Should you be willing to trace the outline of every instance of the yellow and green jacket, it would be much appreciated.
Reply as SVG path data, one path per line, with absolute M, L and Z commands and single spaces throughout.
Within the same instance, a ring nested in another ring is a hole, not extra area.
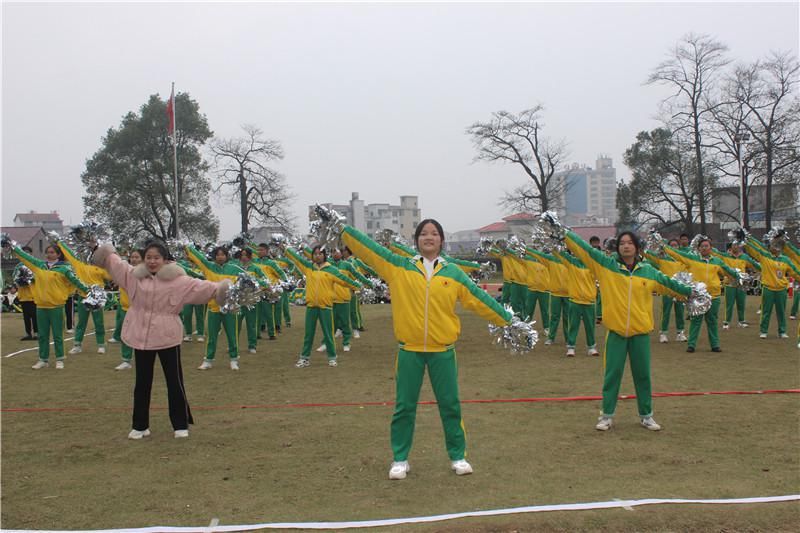
M 190 245 L 186 247 L 186 255 L 188 260 L 197 267 L 197 268 L 208 281 L 218 282 L 224 279 L 228 279 L 235 284 L 241 269 L 228 262 L 221 266 L 213 262 L 208 260 L 204 253 Z M 210 312 L 221 313 L 220 305 L 213 299 L 208 302 L 208 309 Z
M 520 269 L 518 264 L 514 259 L 514 255 L 507 250 L 501 250 L 498 248 L 494 247 L 489 250 L 489 255 L 499 259 L 501 264 L 502 277 L 504 283 L 511 283 L 524 284 L 527 276 L 526 272 Z
M 565 241 L 570 251 L 591 271 L 599 283 L 603 306 L 603 323 L 606 328 L 624 337 L 650 333 L 654 329 L 653 312 L 653 292 L 684 299 L 691 295 L 691 287 L 672 280 L 654 267 L 646 263 L 639 262 L 630 270 L 615 258 L 595 249 L 574 232 L 568 231 Z
M 737 269 L 743 272 L 750 270 L 760 271 L 761 269 L 760 264 L 747 254 L 746 253 L 742 253 L 738 256 L 712 248 L 712 254 L 722 260 L 726 265 L 735 270 Z M 732 286 L 737 286 L 737 283 L 729 277 L 727 285 Z
M 549 291 L 553 296 L 560 297 L 569 297 L 569 289 L 568 287 L 569 281 L 567 269 L 562 263 L 560 259 L 552 255 L 531 248 L 527 248 L 528 252 L 536 257 L 547 267 L 549 275 Z
M 513 316 L 480 288 L 458 267 L 442 259 L 436 262 L 433 275 L 428 281 L 421 257 L 409 258 L 393 253 L 351 226 L 345 226 L 341 239 L 355 254 L 376 271 L 379 276 L 387 282 L 390 290 L 394 330 L 395 336 L 404 350 L 420 352 L 441 352 L 450 348 L 460 336 L 461 326 L 456 310 L 456 302 L 496 325 L 507 325 Z
M 330 261 L 331 264 L 339 270 L 341 274 L 358 283 L 362 286 L 372 287 L 372 283 L 360 273 L 354 264 L 349 260 L 342 259 L 338 261 Z M 352 295 L 352 289 L 340 285 L 334 285 L 334 303 L 346 303 L 350 302 Z
M 796 270 L 800 270 L 800 250 L 790 242 L 786 241 L 783 252 L 792 263 Z
M 525 283 L 530 291 L 545 292 L 549 291 L 549 272 L 546 265 L 541 262 L 535 255 L 526 252 L 526 256 L 518 260 L 522 262 L 522 268 L 525 273 Z
M 597 287 L 595 278 L 592 272 L 578 259 L 570 254 L 554 251 L 554 255 L 560 259 L 562 265 L 566 267 L 568 278 L 568 291 L 570 301 L 579 304 L 586 305 L 595 304 L 597 293 Z
M 709 294 L 714 298 L 719 297 L 722 291 L 721 277 L 727 276 L 733 280 L 737 280 L 737 273 L 718 258 L 711 255 L 706 260 L 698 254 L 680 251 L 667 245 L 664 245 L 664 252 L 674 259 L 684 264 L 692 276 L 693 282 L 701 282 L 705 283 Z
M 351 260 L 359 272 L 360 273 L 365 276 L 370 276 L 375 278 L 379 278 L 378 274 L 361 260 L 354 256 L 351 256 Z
M 788 279 L 789 276 L 795 276 L 800 280 L 800 272 L 793 264 L 789 258 L 782 254 L 774 255 L 759 241 L 751 236 L 748 239 L 745 246 L 746 251 L 756 259 L 760 263 L 761 269 L 761 285 L 772 291 L 779 291 L 787 289 L 789 284 Z
M 676 273 L 688 271 L 686 267 L 682 262 L 676 260 L 669 256 L 659 256 L 649 251 L 645 251 L 645 258 L 666 276 L 672 278 Z
M 76 288 L 83 294 L 87 293 L 89 289 L 76 275 L 69 263 L 59 261 L 50 267 L 46 262 L 26 253 L 19 246 L 12 249 L 21 262 L 33 272 L 36 280 L 31 286 L 34 301 L 39 308 L 46 309 L 56 308 L 63 305 Z
M 277 261 L 264 257 L 262 258 L 254 258 L 252 261 L 262 272 L 271 283 L 275 283 L 281 281 L 285 281 L 287 278 L 286 274 Z
M 334 302 L 335 286 L 340 285 L 349 291 L 349 289 L 357 290 L 361 285 L 350 279 L 328 262 L 318 265 L 310 261 L 302 255 L 291 248 L 287 247 L 285 251 L 287 259 L 293 262 L 295 266 L 306 278 L 305 294 L 307 307 L 324 308 L 331 308 Z
M 57 244 L 63 253 L 67 261 L 74 270 L 78 278 L 87 286 L 96 285 L 104 287 L 107 281 L 112 281 L 111 275 L 105 269 L 85 262 L 79 259 L 71 249 L 62 241 L 58 239 Z M 83 297 L 87 293 L 81 293 Z
M 25 302 L 34 301 L 33 290 L 32 286 L 35 281 L 35 276 L 30 285 L 26 286 L 21 286 L 14 284 L 17 286 L 18 292 L 17 293 L 19 302 Z M 18 272 L 23 263 L 19 263 L 15 268 L 12 274 L 12 280 L 16 280 Z

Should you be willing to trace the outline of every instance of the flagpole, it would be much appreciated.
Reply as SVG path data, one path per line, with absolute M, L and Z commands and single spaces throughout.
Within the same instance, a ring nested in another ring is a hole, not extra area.
M 172 89 L 171 96 L 172 100 L 173 124 L 172 138 L 173 144 L 173 158 L 174 180 L 175 202 L 175 233 L 174 237 L 178 240 L 179 234 L 179 197 L 177 161 L 177 141 L 176 136 L 177 124 L 176 107 L 174 97 L 174 82 L 172 82 Z

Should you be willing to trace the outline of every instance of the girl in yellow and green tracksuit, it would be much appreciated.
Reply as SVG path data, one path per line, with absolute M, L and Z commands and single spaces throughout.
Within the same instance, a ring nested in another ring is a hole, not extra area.
M 488 253 L 489 256 L 498 259 L 500 263 L 502 277 L 501 302 L 504 305 L 512 305 L 512 298 L 513 286 L 516 282 L 517 270 L 511 255 L 496 247 L 492 247 Z
M 238 351 L 238 313 L 222 313 L 219 305 L 214 299 L 208 302 L 206 330 L 207 335 L 205 359 L 197 369 L 206 370 L 211 368 L 215 357 L 216 349 L 220 328 L 224 329 L 227 339 L 231 370 L 239 370 Z M 218 282 L 227 279 L 234 283 L 242 270 L 229 262 L 229 253 L 225 247 L 217 247 L 212 253 L 215 258 L 214 262 L 209 261 L 203 253 L 192 246 L 187 246 L 186 251 L 187 259 L 196 266 L 208 281 Z
M 800 272 L 785 255 L 781 254 L 779 249 L 772 247 L 768 250 L 761 242 L 751 236 L 746 243 L 746 251 L 761 265 L 762 303 L 761 307 L 760 338 L 766 338 L 767 336 L 772 309 L 775 308 L 778 325 L 778 337 L 783 338 L 788 338 L 786 320 L 786 305 L 788 286 L 788 276 L 795 276 L 800 277 Z
M 242 324 L 245 324 L 246 330 L 248 353 L 256 353 L 256 349 L 259 329 L 259 308 L 261 301 L 257 304 L 251 307 L 242 307 L 237 315 L 237 345 Z M 249 249 L 245 248 L 236 253 L 236 256 L 229 263 L 242 271 L 250 273 L 260 285 L 265 286 L 268 279 L 261 267 L 253 262 L 253 252 Z
M 76 288 L 85 294 L 90 289 L 75 274 L 72 268 L 64 259 L 63 252 L 55 245 L 50 245 L 45 250 L 46 262 L 24 252 L 19 246 L 13 249 L 19 260 L 33 272 L 36 282 L 31 286 L 35 303 L 37 307 L 36 312 L 38 331 L 38 350 L 39 360 L 32 368 L 39 369 L 48 366 L 50 337 L 52 331 L 57 368 L 63 368 L 64 350 L 63 344 L 64 322 L 64 304 Z
M 114 370 L 126 370 L 132 368 L 131 362 L 133 357 L 133 349 L 121 340 L 121 334 L 122 326 L 130 304 L 128 293 L 124 288 L 119 287 L 119 304 L 117 309 L 114 333 L 112 337 L 116 339 L 120 344 L 122 362 Z M 132 250 L 129 252 L 128 263 L 134 267 L 143 261 L 143 250 Z
M 192 341 L 193 332 L 197 331 L 197 342 L 204 342 L 205 338 L 205 323 L 208 304 L 194 305 L 196 304 L 186 304 L 181 313 L 181 319 L 183 324 L 184 334 L 183 340 L 187 342 Z M 184 271 L 189 276 L 196 279 L 206 279 L 199 270 L 195 269 L 191 263 L 185 260 L 178 260 L 177 263 Z M 191 326 L 194 318 L 195 327 Z
M 16 282 L 20 269 L 25 266 L 20 262 L 15 268 L 12 274 L 12 277 L 18 290 L 18 299 L 22 308 L 24 325 L 26 334 L 21 340 L 36 340 L 38 333 L 36 318 L 36 306 L 33 294 L 32 284 L 36 282 L 34 278 L 29 285 L 17 285 Z M 33 249 L 24 246 L 23 250 L 31 254 Z
M 458 474 L 470 474 L 473 468 L 465 461 L 466 450 L 465 433 L 458 394 L 457 365 L 454 345 L 460 333 L 460 322 L 455 310 L 457 303 L 497 325 L 506 325 L 513 317 L 484 291 L 479 288 L 461 269 L 439 257 L 445 235 L 438 222 L 428 219 L 421 221 L 415 233 L 416 244 L 423 255 L 413 258 L 403 257 L 393 253 L 354 228 L 346 226 L 340 238 L 357 256 L 377 272 L 388 284 L 392 295 L 392 310 L 394 333 L 399 343 L 399 351 L 395 365 L 396 379 L 396 405 L 391 424 L 391 441 L 394 460 L 390 472 L 390 479 L 404 479 L 409 469 L 407 460 L 412 445 L 417 405 L 424 375 L 427 367 L 444 429 L 446 446 L 452 469 Z
M 520 258 L 523 268 L 526 273 L 526 284 L 528 291 L 526 296 L 524 318 L 528 321 L 533 320 L 537 304 L 540 311 L 541 325 L 544 330 L 546 335 L 549 328 L 549 319 L 550 295 L 548 291 L 550 282 L 548 267 L 527 250 L 524 258 Z
M 281 331 L 281 314 L 283 317 L 283 321 L 287 327 L 291 327 L 290 299 L 290 295 L 286 293 L 282 293 L 280 303 L 280 308 L 282 313 L 275 313 L 275 325 L 277 333 Z M 284 272 L 288 276 L 298 275 L 293 263 L 284 257 L 277 257 L 272 257 L 272 258 Z
M 660 426 L 652 419 L 653 409 L 650 364 L 650 332 L 654 329 L 653 310 L 653 292 L 685 298 L 691 295 L 692 289 L 669 278 L 650 265 L 639 261 L 641 246 L 637 237 L 632 232 L 623 232 L 617 239 L 618 255 L 613 257 L 593 248 L 576 233 L 569 231 L 566 236 L 566 246 L 592 273 L 599 282 L 604 308 L 603 322 L 607 330 L 603 359 L 604 373 L 602 415 L 595 427 L 599 430 L 610 429 L 615 411 L 626 358 L 630 356 L 630 366 L 636 392 L 638 414 L 644 427 L 651 430 L 659 430 Z
M 735 304 L 738 312 L 738 323 L 739 327 L 748 327 L 745 317 L 746 296 L 747 296 L 746 290 L 736 283 L 729 280 L 724 289 L 725 299 L 725 317 L 723 323 L 723 329 L 728 329 L 733 315 L 734 306 Z M 760 265 L 748 255 L 742 252 L 738 245 L 730 243 L 728 247 L 728 252 L 722 252 L 713 248 L 711 252 L 733 270 L 737 269 L 743 272 L 756 270 L 760 271 Z
M 784 247 L 783 252 L 791 262 L 795 269 L 800 270 L 800 249 L 795 246 L 790 242 L 786 240 Z M 791 307 L 790 316 L 791 319 L 796 319 L 800 305 L 800 279 L 794 277 L 794 282 L 793 299 Z
M 675 341 L 682 342 L 687 340 L 685 333 L 685 317 L 684 304 L 665 294 L 661 296 L 662 303 L 661 310 L 661 321 L 659 335 L 659 342 L 665 343 L 668 342 L 668 334 L 671 311 L 674 305 L 675 321 L 677 332 Z M 645 251 L 645 258 L 666 276 L 671 278 L 677 273 L 686 271 L 686 267 L 683 263 L 665 255 L 663 256 L 656 255 L 649 251 Z
M 334 330 L 332 309 L 334 300 L 334 287 L 339 285 L 356 290 L 361 286 L 344 275 L 327 261 L 327 253 L 318 245 L 311 250 L 311 261 L 291 248 L 286 248 L 285 252 L 287 257 L 305 277 L 306 281 L 305 295 L 306 300 L 305 332 L 303 345 L 300 357 L 295 366 L 301 368 L 310 366 L 309 360 L 317 322 L 319 322 L 327 352 L 329 366 L 337 366 L 334 338 Z
M 556 250 L 554 254 L 566 268 L 568 277 L 569 308 L 568 329 L 566 342 L 567 356 L 574 356 L 577 337 L 581 322 L 583 322 L 585 331 L 588 355 L 593 356 L 599 355 L 596 345 L 595 336 L 595 316 L 597 285 L 593 274 L 580 260 L 567 252 L 563 253 Z
M 351 321 L 351 304 L 352 300 L 357 300 L 357 295 L 354 294 L 352 290 L 341 285 L 334 285 L 333 312 L 334 329 L 342 332 L 344 351 L 349 351 L 354 327 Z M 361 286 L 372 287 L 371 282 L 357 271 L 355 267 L 351 262 L 344 259 L 340 250 L 334 250 L 333 259 L 330 263 L 338 269 L 343 275 L 356 282 Z
M 75 334 L 72 348 L 69 353 L 73 354 L 82 353 L 82 342 L 85 335 L 90 313 L 93 320 L 98 353 L 105 353 L 105 338 L 104 313 L 103 309 L 90 310 L 83 305 L 77 305 L 78 321 L 75 327 Z M 107 281 L 111 281 L 111 275 L 104 269 L 80 260 L 70 248 L 59 239 L 56 243 L 73 269 L 78 278 L 87 286 L 96 285 L 104 287 Z
M 554 256 L 528 247 L 528 252 L 532 254 L 540 260 L 548 269 L 550 285 L 549 289 L 550 295 L 550 321 L 547 331 L 547 338 L 544 344 L 549 345 L 555 342 L 559 321 L 561 321 L 563 326 L 565 341 L 567 341 L 567 334 L 569 327 L 569 301 L 568 276 L 566 267 L 562 264 L 560 259 Z
M 695 351 L 702 324 L 705 321 L 712 352 L 721 352 L 718 325 L 721 289 L 721 277 L 726 275 L 733 280 L 737 280 L 737 273 L 719 259 L 711 255 L 711 245 L 709 240 L 704 240 L 699 243 L 700 254 L 688 252 L 682 252 L 668 245 L 664 244 L 664 252 L 674 259 L 684 264 L 692 276 L 692 281 L 705 283 L 712 300 L 712 304 L 709 310 L 703 315 L 695 316 L 690 319 L 690 327 L 687 351 L 691 353 Z
M 283 291 L 276 301 L 263 300 L 259 303 L 258 310 L 259 331 L 266 331 L 270 340 L 276 340 L 276 333 L 280 331 L 281 305 L 284 294 Z M 260 243 L 257 250 L 258 257 L 253 259 L 253 263 L 259 268 L 271 284 L 276 284 L 287 279 L 286 274 L 276 261 L 273 260 L 268 257 L 269 246 L 265 243 Z
M 353 327 L 354 332 L 361 332 L 365 331 L 361 309 L 361 305 L 358 296 L 351 297 L 350 310 L 351 323 Z M 371 276 L 378 279 L 378 275 L 364 263 L 354 256 L 347 246 L 343 251 L 343 255 L 345 259 L 351 261 L 356 270 L 363 276 Z M 371 281 L 369 286 L 372 286 Z

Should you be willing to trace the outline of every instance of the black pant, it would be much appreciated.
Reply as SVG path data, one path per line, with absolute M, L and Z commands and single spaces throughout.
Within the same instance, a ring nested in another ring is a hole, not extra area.
M 66 329 L 70 330 L 74 329 L 73 319 L 74 311 L 74 296 L 70 296 L 65 303 L 65 309 Z
M 36 317 L 36 305 L 34 301 L 25 301 L 21 303 L 23 314 L 24 325 L 27 336 L 31 336 L 38 333 Z
M 180 345 L 159 350 L 135 350 L 135 359 L 136 379 L 134 391 L 134 402 L 132 424 L 133 429 L 141 431 L 149 428 L 149 411 L 155 358 L 158 354 L 166 380 L 168 394 L 169 414 L 173 429 L 178 430 L 188 429 L 188 424 L 194 423 L 185 393 L 180 354 Z

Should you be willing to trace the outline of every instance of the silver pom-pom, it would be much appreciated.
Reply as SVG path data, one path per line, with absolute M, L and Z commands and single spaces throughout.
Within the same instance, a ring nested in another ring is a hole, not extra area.
M 519 257 L 524 257 L 526 253 L 526 246 L 524 241 L 520 239 L 515 235 L 513 235 L 508 239 L 507 246 L 507 250 Z
M 542 213 L 539 219 L 534 225 L 534 231 L 532 237 L 535 247 L 542 250 L 557 250 L 561 251 L 565 248 L 564 241 L 568 227 L 567 229 L 559 220 L 556 211 L 547 211 Z
M 377 302 L 377 297 L 375 292 L 372 288 L 364 287 L 357 294 L 358 299 L 361 304 L 373 304 Z
M 689 247 L 695 253 L 700 254 L 699 247 L 701 242 L 710 239 L 706 235 L 700 234 L 696 234 L 690 242 Z
M 187 260 L 186 248 L 189 246 L 193 246 L 193 244 L 190 240 L 186 239 L 177 238 L 173 238 L 167 240 L 166 244 L 170 253 L 175 260 Z
M 262 286 L 261 290 L 262 298 L 270 303 L 277 303 L 281 298 L 283 292 L 284 292 L 283 284 L 284 283 L 280 282 L 275 284 L 271 283 Z
M 730 230 L 727 235 L 731 243 L 741 247 L 745 245 L 750 234 L 745 228 L 740 227 L 736 229 Z
M 488 256 L 490 250 L 494 247 L 494 243 L 491 238 L 483 237 L 480 240 L 478 245 L 476 249 L 476 254 L 481 257 L 485 257 Z
M 496 273 L 497 269 L 495 264 L 491 262 L 480 263 L 480 269 L 476 270 L 471 273 L 473 278 L 477 281 L 485 281 L 489 279 L 493 275 Z
M 74 250 L 77 256 L 86 262 L 89 262 L 96 246 L 100 244 L 110 244 L 112 241 L 111 236 L 105 225 L 90 220 L 84 221 L 72 227 L 67 238 L 68 243 Z
M 344 216 L 330 208 L 317 204 L 314 209 L 314 215 L 316 219 L 312 222 L 310 233 L 314 236 L 317 243 L 322 246 L 330 248 L 335 247 L 346 224 L 346 220 Z
M 692 287 L 692 292 L 686 303 L 686 310 L 690 316 L 697 316 L 705 314 L 710 308 L 712 303 L 712 297 L 708 291 L 705 283 L 701 282 L 694 282 L 691 272 L 683 271 L 675 274 L 672 279 L 678 282 Z
M 14 284 L 18 287 L 26 287 L 31 285 L 34 281 L 34 275 L 32 271 L 26 266 L 24 264 L 20 264 L 18 268 L 14 277 Z
M 784 248 L 786 239 L 788 241 L 788 232 L 781 226 L 775 226 L 764 235 L 764 240 L 770 248 L 780 250 Z
M 83 303 L 86 308 L 92 310 L 103 309 L 107 301 L 107 294 L 104 289 L 104 288 L 99 285 L 92 285 L 89 289 L 87 296 L 83 299 Z
M 493 324 L 489 324 L 488 329 L 493 338 L 493 343 L 500 345 L 516 354 L 523 354 L 532 350 L 538 341 L 538 333 L 534 328 L 535 321 L 526 322 L 514 316 L 510 325 L 502 326 L 496 326 Z
M 363 304 L 374 304 L 389 300 L 388 291 L 388 286 L 381 279 L 373 277 L 369 277 L 372 287 L 365 286 L 358 292 L 359 302 Z
M 13 250 L 17 245 L 17 244 L 7 233 L 3 232 L 0 236 L 0 247 L 2 247 L 2 257 L 5 259 L 10 259 L 14 257 Z
M 661 234 L 657 231 L 653 229 L 647 237 L 645 241 L 645 249 L 655 255 L 663 255 L 663 244 L 664 240 Z
M 220 306 L 221 313 L 234 313 L 245 307 L 249 309 L 258 304 L 262 296 L 262 289 L 254 276 L 247 272 L 241 272 L 238 276 L 236 282 L 230 287 L 226 298 L 224 304 Z

